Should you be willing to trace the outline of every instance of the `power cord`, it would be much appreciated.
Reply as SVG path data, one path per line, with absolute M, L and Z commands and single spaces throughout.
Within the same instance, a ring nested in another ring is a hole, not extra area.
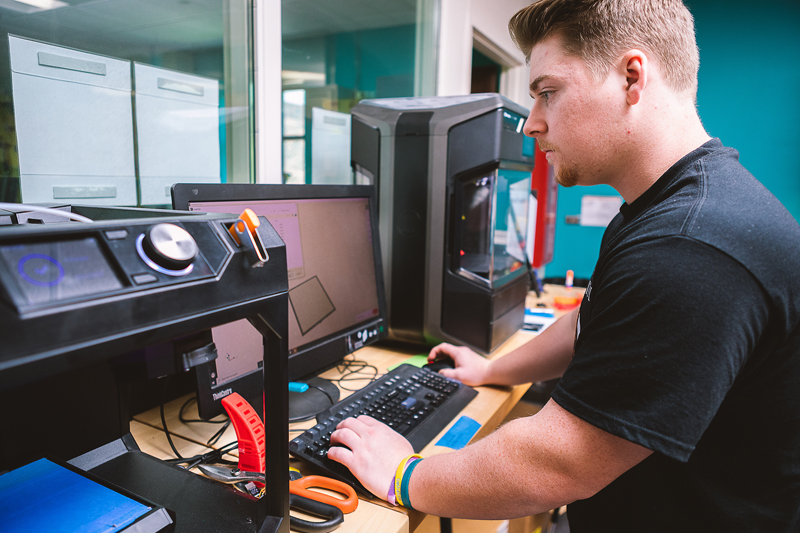
M 225 454 L 234 449 L 238 446 L 238 441 L 234 441 L 220 448 L 204 454 L 200 454 L 189 458 L 171 459 L 165 461 L 172 464 L 187 464 L 185 469 L 189 470 L 200 464 L 222 464 L 234 466 L 238 466 L 238 462 L 229 461 L 222 458 Z
M 213 420 L 191 419 L 184 418 L 184 411 L 191 402 L 196 402 L 197 398 L 196 397 L 189 398 L 182 406 L 179 411 L 179 420 L 183 423 L 195 423 L 218 424 L 224 424 L 205 444 L 209 446 L 212 446 L 218 442 L 231 423 L 229 418 L 227 417 L 221 420 Z
M 163 430 L 164 431 L 169 444 L 177 459 L 185 459 L 180 454 L 174 444 L 167 426 L 164 409 L 166 394 L 167 389 L 172 376 L 170 375 L 163 378 L 160 408 L 160 414 Z
M 179 411 L 179 418 L 182 423 L 199 423 L 222 424 L 222 426 L 206 443 L 207 446 L 212 447 L 218 442 L 231 423 L 230 419 L 215 421 L 207 421 L 199 419 L 188 419 L 184 418 L 183 413 L 185 409 L 192 401 L 196 401 L 196 397 L 187 400 L 183 405 Z M 183 461 L 185 458 L 178 452 L 167 426 L 165 415 L 165 407 L 166 393 L 172 376 L 167 376 L 163 378 L 160 407 L 160 415 L 163 431 L 164 431 L 168 442 L 172 450 L 178 461 Z
M 181 422 L 186 423 L 202 423 L 219 424 L 223 424 L 227 422 L 228 418 L 226 417 L 222 420 L 212 420 L 192 419 L 188 419 L 184 418 L 184 412 L 188 405 L 192 403 L 197 401 L 197 397 L 195 396 L 188 399 L 182 406 L 179 411 L 179 418 Z
M 350 354 L 351 359 L 345 357 L 342 362 L 336 366 L 336 370 L 342 375 L 337 379 L 327 379 L 332 383 L 337 383 L 342 390 L 350 392 L 358 391 L 362 387 L 355 389 L 348 388 L 343 385 L 343 382 L 369 380 L 371 382 L 375 381 L 379 373 L 377 367 L 363 361 L 357 360 Z M 327 396 L 331 405 L 315 413 L 298 417 L 290 418 L 288 423 L 302 422 L 316 417 L 323 412 L 327 410 L 336 403 L 331 395 L 325 390 L 320 387 L 307 383 L 309 388 L 313 388 L 318 390 Z M 357 375 L 371 368 L 372 372 L 370 376 L 362 376 Z
M 343 384 L 344 382 L 355 381 L 360 381 L 368 379 L 370 384 L 378 378 L 379 371 L 375 366 L 361 360 L 357 360 L 350 354 L 354 358 L 350 359 L 345 358 L 341 364 L 337 365 L 337 371 L 343 376 L 338 379 L 329 380 L 334 383 L 338 383 L 341 389 L 350 392 L 356 392 L 364 386 L 354 389 L 347 388 Z M 372 376 L 357 376 L 368 369 L 372 370 Z

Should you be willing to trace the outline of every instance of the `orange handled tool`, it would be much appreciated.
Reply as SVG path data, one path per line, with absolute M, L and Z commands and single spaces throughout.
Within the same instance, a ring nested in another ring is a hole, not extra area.
M 337 507 L 345 514 L 353 512 L 357 507 L 358 503 L 358 499 L 354 489 L 349 485 L 343 482 L 330 478 L 315 475 L 311 475 L 290 481 L 290 493 L 301 496 Z M 344 499 L 339 498 L 314 490 L 308 490 L 312 488 L 317 488 L 326 489 L 340 494 L 347 497 Z
M 338 508 L 344 513 L 351 513 L 358 507 L 358 499 L 354 489 L 345 483 L 334 479 L 313 475 L 312 476 L 302 477 L 290 481 L 290 494 L 300 496 Z M 226 483 L 232 484 L 244 481 L 251 481 L 263 484 L 265 477 L 264 473 L 246 471 L 211 465 L 198 465 L 198 469 L 211 478 Z M 326 489 L 340 494 L 347 497 L 344 500 L 315 490 L 309 490 L 312 488 Z

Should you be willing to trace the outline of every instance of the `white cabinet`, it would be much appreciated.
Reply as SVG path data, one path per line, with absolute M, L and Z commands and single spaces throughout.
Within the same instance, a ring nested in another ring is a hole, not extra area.
M 130 62 L 20 38 L 9 36 L 14 106 L 23 202 L 75 202 L 108 205 L 136 205 L 137 198 L 134 160 Z
M 141 203 L 147 205 L 171 203 L 170 188 L 175 182 L 220 183 L 220 141 L 219 84 L 217 80 L 134 63 L 136 136 L 137 140 Z

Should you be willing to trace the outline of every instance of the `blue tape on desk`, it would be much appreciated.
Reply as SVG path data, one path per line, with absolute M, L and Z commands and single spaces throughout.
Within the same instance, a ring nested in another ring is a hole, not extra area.
M 3 533 L 27 533 L 33 531 L 64 532 L 80 531 L 94 533 L 120 531 L 148 512 L 150 508 L 110 489 L 45 459 L 35 462 L 0 476 L 0 521 Z
M 463 448 L 472 438 L 480 428 L 480 424 L 474 420 L 465 416 L 461 416 L 455 423 L 435 445 L 450 448 L 456 450 Z

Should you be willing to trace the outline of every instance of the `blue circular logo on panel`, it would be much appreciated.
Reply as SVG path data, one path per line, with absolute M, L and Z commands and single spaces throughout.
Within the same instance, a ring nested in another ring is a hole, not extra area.
M 18 263 L 18 271 L 22 278 L 34 285 L 42 287 L 51 287 L 56 285 L 62 281 L 65 274 L 63 266 L 55 259 L 47 255 L 41 254 L 30 254 L 21 258 Z

